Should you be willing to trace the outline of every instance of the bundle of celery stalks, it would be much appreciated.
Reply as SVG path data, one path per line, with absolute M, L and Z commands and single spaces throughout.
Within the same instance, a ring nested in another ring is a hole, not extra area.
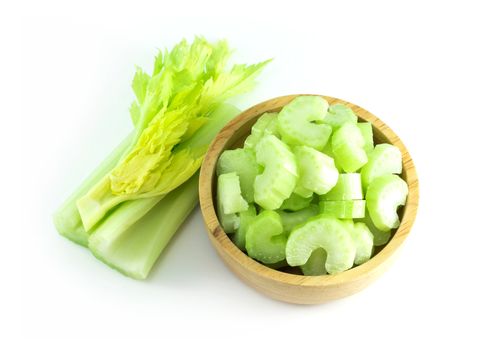
M 231 51 L 225 40 L 211 43 L 198 36 L 191 44 L 184 40 L 178 44 L 170 51 L 160 51 L 155 58 L 153 71 L 150 76 L 138 67 L 132 82 L 132 88 L 136 97 L 130 108 L 130 115 L 135 128 L 62 205 L 54 215 L 54 222 L 59 233 L 73 241 L 89 248 L 98 259 L 128 276 L 139 279 L 146 278 L 155 262 L 169 241 L 198 202 L 198 170 L 211 141 L 225 124 L 240 112 L 237 108 L 224 102 L 229 98 L 248 91 L 253 88 L 256 77 L 269 61 L 251 65 L 237 64 L 228 69 L 227 64 Z

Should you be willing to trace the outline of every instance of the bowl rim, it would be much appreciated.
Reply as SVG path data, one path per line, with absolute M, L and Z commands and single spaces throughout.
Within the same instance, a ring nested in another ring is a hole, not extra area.
M 411 157 L 404 144 L 391 128 L 370 112 L 363 108 L 350 102 L 334 97 L 315 94 L 291 94 L 277 97 L 261 102 L 245 110 L 225 125 L 211 143 L 200 170 L 199 193 L 201 211 L 211 242 L 215 243 L 238 264 L 242 265 L 252 273 L 271 281 L 275 281 L 295 286 L 301 285 L 318 287 L 338 285 L 365 278 L 381 269 L 384 262 L 390 258 L 401 245 L 413 226 L 418 208 L 419 194 L 417 173 Z M 276 110 L 285 105 L 298 96 L 320 96 L 326 99 L 330 104 L 337 103 L 342 103 L 352 108 L 358 118 L 372 123 L 373 127 L 378 129 L 391 143 L 399 148 L 402 154 L 402 161 L 409 192 L 400 225 L 389 241 L 378 253 L 365 263 L 335 275 L 309 276 L 299 275 L 272 269 L 253 259 L 243 252 L 234 244 L 221 227 L 215 211 L 214 200 L 212 190 L 212 180 L 215 175 L 217 160 L 231 138 L 239 128 L 238 124 L 243 125 L 267 112 Z M 232 127 L 238 125 L 238 129 Z

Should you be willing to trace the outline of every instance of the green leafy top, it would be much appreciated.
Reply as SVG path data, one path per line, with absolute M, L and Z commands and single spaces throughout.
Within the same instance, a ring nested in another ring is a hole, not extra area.
M 85 226 L 89 226 L 101 219 L 108 209 L 123 200 L 167 194 L 191 177 L 199 169 L 206 150 L 201 151 L 188 148 L 176 151 L 175 146 L 189 139 L 202 125 L 209 124 L 211 112 L 229 97 L 246 92 L 253 88 L 255 78 L 270 60 L 252 65 L 239 64 L 226 69 L 228 59 L 231 53 L 226 41 L 219 41 L 212 44 L 202 37 L 196 37 L 191 45 L 184 39 L 170 51 L 159 52 L 154 61 L 154 68 L 151 76 L 138 67 L 132 82 L 132 88 L 136 97 L 130 108 L 131 118 L 135 126 L 135 135 L 129 150 L 117 165 L 98 185 L 93 187 L 77 204 Z

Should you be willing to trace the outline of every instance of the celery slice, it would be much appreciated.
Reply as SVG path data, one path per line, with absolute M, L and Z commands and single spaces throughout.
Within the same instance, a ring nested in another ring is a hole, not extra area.
M 270 210 L 265 210 L 258 215 L 250 224 L 246 234 L 246 249 L 249 256 L 264 263 L 272 264 L 284 260 L 286 256 L 285 251 L 287 238 L 285 234 L 283 234 L 283 228 L 279 214 Z
M 255 123 L 252 127 L 250 136 L 249 134 L 244 143 L 244 147 L 247 149 L 254 149 L 261 138 L 267 135 L 273 135 L 279 138 L 278 125 L 278 121 L 277 119 L 278 113 L 264 113 Z
M 366 196 L 367 206 L 371 218 L 377 228 L 382 231 L 387 231 L 391 229 L 399 227 L 400 222 L 397 212 L 397 208 L 402 205 L 405 205 L 408 192 L 408 187 L 405 181 L 396 175 L 390 174 L 378 177 L 372 181 L 368 187 Z
M 239 213 L 239 227 L 236 228 L 232 239 L 235 244 L 240 250 L 245 251 L 246 249 L 246 233 L 249 227 L 249 226 L 256 217 L 256 209 L 254 205 L 250 204 L 247 210 Z
M 358 127 L 361 133 L 364 140 L 364 149 L 367 155 L 368 155 L 373 151 L 374 147 L 372 124 L 369 122 L 359 122 L 361 123 L 357 123 L 357 127 Z
M 304 145 L 312 147 L 318 150 L 322 150 L 328 141 L 332 128 L 326 124 L 320 124 L 326 116 L 328 108 L 328 102 L 319 96 L 301 96 L 294 99 L 281 110 L 278 117 L 278 128 L 282 137 L 282 140 L 291 145 Z
M 294 152 L 298 168 L 298 172 L 299 176 L 297 185 L 309 191 L 320 195 L 328 192 L 336 185 L 338 178 L 338 172 L 332 158 L 310 147 L 304 146 L 299 146 L 294 148 Z
M 126 275 L 138 279 L 145 279 L 160 254 L 178 229 L 198 203 L 198 175 L 196 175 L 181 186 L 167 195 L 161 200 L 145 215 L 126 230 L 110 229 L 105 229 L 100 228 L 89 237 L 89 247 L 95 256 L 108 265 Z M 144 200 L 152 200 L 151 197 Z
M 216 210 L 217 216 L 221 225 L 223 229 L 226 233 L 233 233 L 238 229 L 240 224 L 240 220 L 239 215 L 235 214 L 224 214 L 224 212 L 222 208 L 220 203 L 219 196 L 217 198 L 217 206 Z
M 319 205 L 320 207 L 320 213 L 326 216 L 330 216 L 335 218 L 344 219 L 363 218 L 365 215 L 365 200 L 348 200 L 344 201 L 320 201 Z
M 295 158 L 293 154 L 286 145 L 273 135 L 267 135 L 260 140 L 256 147 L 256 162 L 264 167 L 264 171 L 260 174 L 256 176 L 254 184 L 254 201 L 265 209 L 275 210 L 279 208 L 285 199 L 289 198 L 295 187 L 298 175 Z
M 322 248 L 318 248 L 313 251 L 305 264 L 300 266 L 303 274 L 307 276 L 311 276 L 326 275 L 327 273 L 325 265 L 327 259 L 327 255 L 326 251 Z
M 328 273 L 333 274 L 347 270 L 353 266 L 356 253 L 356 248 L 349 233 L 341 222 L 336 219 L 319 216 L 310 220 L 304 225 L 297 228 L 290 233 L 286 247 L 286 257 L 287 261 L 290 266 L 300 266 L 305 264 L 315 249 L 322 248 L 327 252 L 327 258 L 325 266 Z
M 375 226 L 372 220 L 369 215 L 369 213 L 364 213 L 366 214 L 364 218 L 361 218 L 356 220 L 357 222 L 361 222 L 365 224 L 373 235 L 373 242 L 374 246 L 382 246 L 386 244 L 390 239 L 391 237 L 391 230 L 382 231 L 375 227 Z
M 343 172 L 343 168 L 341 166 L 337 161 L 337 159 L 336 159 L 332 149 L 331 143 L 329 140 L 325 146 L 322 151 L 323 153 L 332 158 L 333 158 L 335 165 L 339 173 Z
M 377 177 L 388 174 L 400 174 L 402 171 L 402 156 L 400 151 L 397 147 L 390 144 L 377 144 L 370 155 L 367 163 L 361 170 L 362 183 L 365 190 L 371 182 Z
M 339 174 L 338 180 L 335 186 L 329 192 L 324 195 L 320 196 L 321 200 L 337 201 L 354 200 L 359 200 L 363 199 L 363 195 L 361 181 L 361 177 L 359 173 L 349 173 L 345 174 Z
M 226 173 L 219 176 L 218 179 L 217 195 L 219 199 L 221 208 L 224 214 L 232 214 L 247 210 L 248 208 L 248 203 L 244 199 L 241 194 L 240 184 L 238 175 L 233 172 L 231 173 Z
M 323 120 L 323 122 L 331 126 L 334 131 L 343 125 L 343 124 L 348 123 L 356 124 L 358 119 L 356 115 L 350 107 L 337 103 L 339 104 L 334 104 L 329 107 L 328 112 L 326 116 Z
M 132 141 L 134 133 L 132 133 L 124 139 L 114 150 L 81 184 L 68 198 L 59 208 L 54 214 L 53 218 L 57 231 L 62 235 L 76 243 L 84 246 L 88 246 L 88 237 L 89 235 L 83 226 L 81 218 L 76 205 L 77 200 L 88 192 L 90 188 L 106 175 L 109 171 L 113 169 L 121 157 Z
M 281 210 L 277 211 L 281 218 L 284 232 L 289 235 L 293 229 L 299 225 L 306 223 L 310 219 L 317 215 L 319 211 L 317 206 L 312 204 L 308 207 L 303 209 L 292 212 L 288 212 Z
M 254 180 L 260 171 L 260 166 L 256 163 L 256 159 L 254 151 L 250 149 L 236 149 L 234 150 L 227 150 L 222 153 L 218 160 L 217 167 L 217 174 L 218 176 L 225 173 L 235 172 L 239 177 L 241 192 L 246 201 L 250 203 L 254 202 Z
M 367 163 L 368 159 L 364 148 L 365 142 L 360 130 L 356 124 L 345 123 L 334 133 L 331 141 L 332 143 L 332 148 L 336 161 L 338 162 L 345 172 L 355 172 Z
M 372 233 L 369 229 L 364 223 L 360 222 L 355 223 L 351 220 L 343 220 L 342 222 L 345 226 L 351 237 L 355 245 L 356 249 L 356 254 L 354 263 L 359 266 L 369 260 L 373 252 L 373 245 L 374 237 Z
M 312 195 L 306 198 L 299 195 L 293 192 L 289 198 L 288 198 L 284 201 L 279 209 L 284 210 L 293 211 L 297 211 L 309 207 L 313 199 Z

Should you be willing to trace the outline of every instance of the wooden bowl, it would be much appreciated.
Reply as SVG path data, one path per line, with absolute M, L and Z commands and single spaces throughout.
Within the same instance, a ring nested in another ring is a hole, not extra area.
M 257 118 L 266 112 L 277 112 L 299 94 L 274 98 L 256 105 L 243 112 L 224 127 L 217 136 L 210 146 L 201 169 L 199 185 L 200 204 L 209 238 L 221 258 L 238 277 L 257 290 L 275 299 L 291 303 L 306 304 L 321 303 L 351 295 L 363 289 L 387 269 L 413 225 L 418 205 L 418 181 L 415 168 L 409 153 L 399 138 L 386 124 L 369 112 L 358 106 L 336 98 L 323 96 L 330 104 L 341 103 L 351 107 L 360 120 L 372 122 L 375 143 L 391 143 L 401 150 L 403 161 L 403 170 L 401 177 L 407 182 L 409 190 L 406 206 L 400 210 L 401 224 L 388 243 L 373 257 L 366 263 L 336 275 L 306 276 L 273 270 L 252 259 L 234 245 L 222 228 L 218 220 L 215 209 L 216 183 L 216 163 L 221 153 L 226 149 L 241 147 Z

